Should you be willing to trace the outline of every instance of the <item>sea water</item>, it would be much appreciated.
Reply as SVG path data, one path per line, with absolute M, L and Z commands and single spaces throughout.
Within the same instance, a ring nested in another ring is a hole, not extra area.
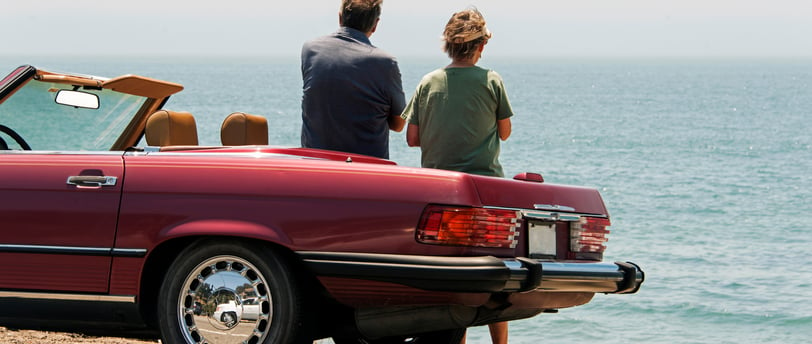
M 508 176 L 525 171 L 542 173 L 546 182 L 599 188 L 612 215 L 612 231 L 605 256 L 606 261 L 634 261 L 646 270 L 646 282 L 636 295 L 597 295 L 589 304 L 510 323 L 510 343 L 812 343 L 812 176 L 812 60 L 538 59 L 485 58 L 479 65 L 496 70 L 503 76 L 514 111 L 512 137 L 502 144 L 501 161 Z M 301 79 L 297 58 L 253 58 L 203 59 L 174 58 L 62 59 L 37 57 L 18 60 L 0 57 L 1 74 L 28 62 L 42 68 L 106 76 L 132 73 L 182 83 L 186 90 L 171 98 L 166 108 L 192 112 L 197 119 L 201 144 L 218 144 L 220 123 L 233 110 L 262 115 L 269 119 L 271 145 L 299 146 Z M 400 60 L 406 97 L 411 96 L 420 76 L 447 63 L 444 59 L 405 59 Z M 419 150 L 406 146 L 404 133 L 391 134 L 391 159 L 404 166 L 419 166 Z M 490 343 L 486 326 L 469 329 L 468 343 Z

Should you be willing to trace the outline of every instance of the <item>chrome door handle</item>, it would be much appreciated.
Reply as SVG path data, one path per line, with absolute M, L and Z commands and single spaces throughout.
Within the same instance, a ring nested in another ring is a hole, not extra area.
M 111 186 L 115 186 L 117 181 L 117 177 L 103 176 L 70 176 L 67 180 L 67 185 L 74 185 L 82 187 L 94 187 Z

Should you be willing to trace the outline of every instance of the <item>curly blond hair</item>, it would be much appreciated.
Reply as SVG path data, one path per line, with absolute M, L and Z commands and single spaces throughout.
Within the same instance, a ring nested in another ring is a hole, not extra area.
M 443 37 L 444 45 L 443 49 L 451 59 L 467 59 L 473 57 L 479 46 L 485 43 L 492 37 L 492 33 L 488 29 L 483 15 L 475 8 L 467 8 L 469 9 L 454 13 L 449 20 L 443 33 Z

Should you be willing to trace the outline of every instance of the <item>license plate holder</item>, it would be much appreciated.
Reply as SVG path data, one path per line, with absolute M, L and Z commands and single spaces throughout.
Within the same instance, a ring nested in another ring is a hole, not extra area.
M 557 247 L 555 226 L 555 222 L 541 221 L 530 221 L 528 225 L 528 240 L 529 254 L 530 258 L 538 259 L 543 258 L 555 258 L 557 253 Z

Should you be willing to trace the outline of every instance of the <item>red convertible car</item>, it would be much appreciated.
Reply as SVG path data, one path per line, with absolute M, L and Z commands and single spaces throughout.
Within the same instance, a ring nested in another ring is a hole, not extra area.
M 391 161 L 339 152 L 269 146 L 266 120 L 260 116 L 235 112 L 222 121 L 221 146 L 199 146 L 195 119 L 189 112 L 164 110 L 169 98 L 184 88 L 179 84 L 133 75 L 108 78 L 50 72 L 26 65 L 18 68 L 0 82 L 0 323 L 15 320 L 82 325 L 101 321 L 113 328 L 143 328 L 160 336 L 164 343 L 303 343 L 331 336 L 336 343 L 457 343 L 467 327 L 528 317 L 588 303 L 595 293 L 635 293 L 644 281 L 643 271 L 631 262 L 602 262 L 610 218 L 600 195 L 595 189 L 546 183 L 540 174 L 522 173 L 510 179 L 400 166 Z

